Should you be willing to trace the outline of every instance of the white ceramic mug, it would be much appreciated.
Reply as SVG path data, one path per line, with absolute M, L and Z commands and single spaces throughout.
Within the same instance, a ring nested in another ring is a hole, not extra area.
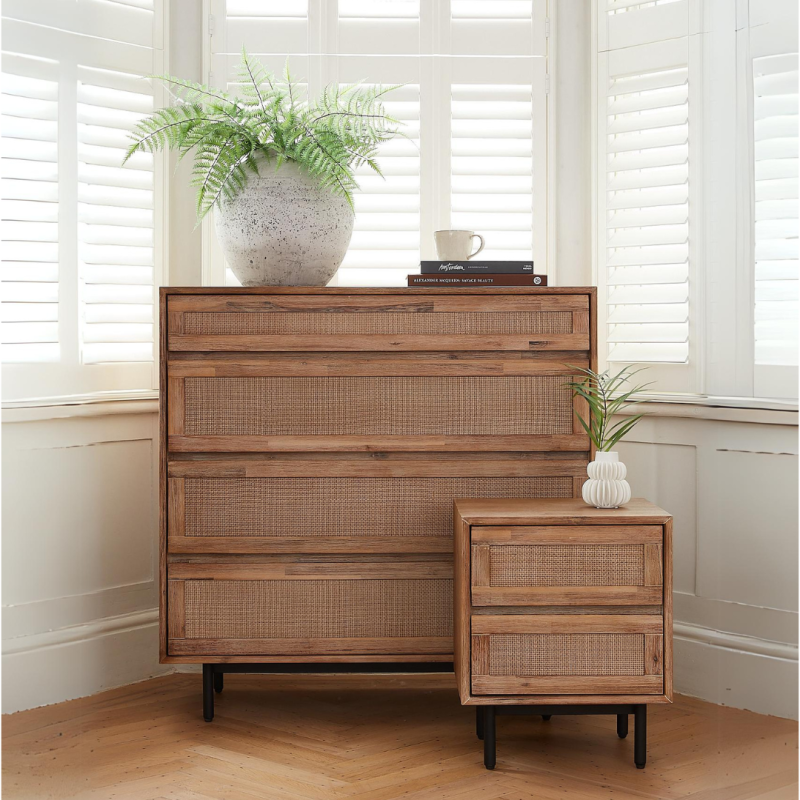
M 465 261 L 470 259 L 477 255 L 483 250 L 485 242 L 482 236 L 471 231 L 459 230 L 441 230 L 434 233 L 437 254 L 440 260 Z M 479 248 L 472 253 L 472 239 L 478 239 L 480 243 Z

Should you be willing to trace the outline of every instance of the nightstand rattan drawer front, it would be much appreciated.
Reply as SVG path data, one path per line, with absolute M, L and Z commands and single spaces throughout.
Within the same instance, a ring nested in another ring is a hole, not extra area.
M 395 654 L 452 654 L 452 582 L 449 563 L 293 563 L 243 564 L 227 563 L 173 563 L 169 569 L 169 652 L 173 655 L 198 656 L 370 655 Z
M 630 615 L 505 615 L 501 616 L 473 616 L 471 644 L 472 690 L 474 694 L 609 694 L 659 694 L 663 692 L 663 621 L 660 616 Z
M 542 526 L 490 527 L 473 527 L 471 541 L 471 590 L 473 606 L 598 605 L 661 605 L 663 598 L 663 530 L 661 526 Z

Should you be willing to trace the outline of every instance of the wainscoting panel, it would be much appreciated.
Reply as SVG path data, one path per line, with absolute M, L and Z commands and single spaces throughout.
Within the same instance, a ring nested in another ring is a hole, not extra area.
M 689 417 L 657 416 L 643 420 L 619 450 L 626 465 L 634 496 L 645 496 L 674 514 L 675 570 L 675 690 L 711 701 L 768 714 L 797 718 L 797 535 L 797 429 L 787 411 L 787 425 L 773 424 L 754 414 L 754 422 L 731 422 Z
M 9 712 L 84 695 L 169 671 L 158 664 L 157 613 L 157 417 L 150 402 L 140 404 L 145 413 L 70 417 L 3 423 L 3 712 Z

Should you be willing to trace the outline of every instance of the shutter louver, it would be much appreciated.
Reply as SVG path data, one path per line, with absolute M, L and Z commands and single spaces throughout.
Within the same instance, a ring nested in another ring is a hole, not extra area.
M 305 18 L 307 14 L 308 0 L 227 0 L 227 17 L 298 17 Z
M 681 67 L 613 77 L 609 80 L 606 133 L 606 267 L 608 342 L 608 361 L 686 363 L 689 350 L 689 189 L 688 68 Z
M 124 166 L 120 166 L 130 141 L 129 132 L 138 121 L 153 110 L 152 88 L 142 77 L 124 73 L 79 67 L 78 98 L 78 163 L 79 269 L 82 297 L 82 357 L 85 364 L 153 360 L 154 286 L 153 155 L 138 152 Z
M 352 18 L 368 19 L 372 18 L 383 19 L 406 19 L 419 17 L 419 0 L 339 0 L 338 5 L 339 17 L 343 19 Z
M 753 58 L 754 169 L 755 173 L 755 328 L 755 365 L 794 366 L 798 364 L 797 320 L 798 310 L 798 54 L 788 54 Z
M 451 90 L 451 228 L 480 231 L 487 242 L 481 258 L 500 260 L 524 260 L 532 258 L 532 87 L 528 85 L 472 85 L 454 84 Z
M 420 164 L 419 85 L 406 85 L 387 96 L 385 103 L 386 113 L 403 123 L 401 129 L 407 138 L 397 137 L 381 145 L 377 159 L 385 177 L 381 177 L 365 166 L 356 171 L 356 178 L 360 188 L 354 195 L 356 218 L 350 246 L 338 274 L 338 286 L 376 285 L 399 285 L 408 273 L 418 270 L 420 255 Z
M 530 20 L 532 16 L 532 3 L 528 0 L 494 0 L 490 3 L 483 0 L 451 0 L 451 15 L 453 19 L 493 19 Z
M 672 4 L 681 0 L 607 0 L 607 14 L 614 15 Z
M 8 362 L 55 362 L 60 356 L 58 321 L 59 278 L 58 209 L 58 102 L 57 63 L 4 53 L 2 84 L 2 283 L 3 287 L 2 320 L 3 361 Z

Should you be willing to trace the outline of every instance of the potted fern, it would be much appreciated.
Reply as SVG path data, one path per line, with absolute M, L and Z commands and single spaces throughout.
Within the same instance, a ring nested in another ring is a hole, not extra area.
M 631 431 L 643 415 L 637 414 L 611 424 L 611 418 L 621 410 L 624 404 L 636 404 L 635 397 L 650 384 L 642 384 L 622 392 L 633 376 L 642 370 L 625 367 L 613 376 L 610 371 L 599 373 L 592 370 L 574 367 L 584 378 L 566 384 L 573 392 L 573 397 L 583 398 L 588 413 L 586 418 L 576 409 L 575 414 L 596 449 L 595 459 L 587 465 L 588 480 L 582 486 L 582 496 L 585 502 L 598 508 L 616 508 L 630 501 L 631 490 L 626 478 L 627 470 L 625 464 L 619 461 L 619 453 L 613 449 L 620 440 Z
M 314 104 L 302 99 L 301 87 L 289 74 L 288 62 L 281 80 L 269 73 L 261 63 L 243 52 L 238 74 L 242 94 L 236 98 L 223 91 L 170 76 L 160 76 L 177 101 L 138 123 L 132 134 L 133 142 L 125 159 L 140 151 L 176 150 L 181 158 L 194 152 L 193 185 L 197 187 L 198 220 L 214 209 L 216 232 L 229 266 L 243 285 L 326 285 L 340 266 L 350 242 L 354 223 L 353 192 L 358 188 L 354 171 L 364 165 L 381 174 L 376 158 L 379 145 L 398 133 L 398 122 L 385 114 L 381 98 L 394 87 L 328 86 Z

